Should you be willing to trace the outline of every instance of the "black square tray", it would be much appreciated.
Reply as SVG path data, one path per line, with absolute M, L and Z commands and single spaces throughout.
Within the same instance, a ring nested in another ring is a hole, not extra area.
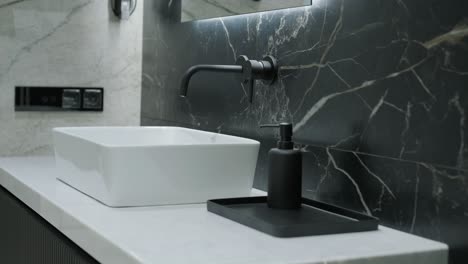
M 367 231 L 378 230 L 378 219 L 374 217 L 317 201 L 302 198 L 302 207 L 297 210 L 281 210 L 269 208 L 267 204 L 267 197 L 246 197 L 244 198 L 234 198 L 209 200 L 207 204 L 208 211 L 276 237 L 293 237 L 332 234 Z

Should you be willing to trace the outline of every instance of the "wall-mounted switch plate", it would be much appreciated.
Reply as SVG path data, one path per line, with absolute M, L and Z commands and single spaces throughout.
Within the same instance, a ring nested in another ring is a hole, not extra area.
M 81 91 L 78 89 L 64 89 L 62 95 L 62 108 L 65 109 L 80 109 L 81 107 Z
M 95 111 L 102 112 L 104 104 L 104 92 L 103 88 L 96 88 L 92 87 L 88 88 L 76 87 L 30 87 L 19 86 L 15 88 L 15 111 Z
M 92 110 L 93 109 L 102 109 L 102 97 L 103 95 L 102 90 L 96 89 L 85 89 L 83 95 L 83 108 Z

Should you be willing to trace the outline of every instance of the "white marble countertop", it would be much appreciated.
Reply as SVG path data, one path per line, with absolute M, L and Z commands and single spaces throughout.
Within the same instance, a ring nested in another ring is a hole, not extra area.
M 49 157 L 36 157 L 32 158 L 0 158 L 0 184 L 12 193 L 101 263 L 124 264 L 137 263 L 265 263 L 354 264 L 362 263 L 385 264 L 447 264 L 447 245 L 380 226 L 378 231 L 298 238 L 276 238 L 249 228 L 208 212 L 204 204 L 115 209 L 107 207 L 55 179 L 54 160 Z

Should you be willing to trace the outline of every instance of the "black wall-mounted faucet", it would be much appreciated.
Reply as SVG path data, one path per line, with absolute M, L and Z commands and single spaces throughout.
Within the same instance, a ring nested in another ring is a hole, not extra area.
M 235 65 L 196 65 L 188 69 L 182 78 L 180 90 L 180 94 L 183 98 L 187 96 L 190 79 L 196 73 L 201 71 L 218 72 L 228 72 L 241 74 L 241 82 L 249 85 L 249 102 L 253 101 L 254 88 L 255 80 L 268 80 L 272 82 L 276 79 L 278 69 L 276 59 L 271 56 L 266 56 L 262 61 L 253 60 L 249 60 L 247 56 L 241 55 L 237 60 Z

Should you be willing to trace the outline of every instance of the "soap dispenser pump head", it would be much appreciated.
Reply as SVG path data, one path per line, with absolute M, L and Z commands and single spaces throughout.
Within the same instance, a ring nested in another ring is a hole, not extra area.
M 280 139 L 277 144 L 278 149 L 293 149 L 294 147 L 294 142 L 292 142 L 293 128 L 292 124 L 290 123 L 282 123 L 278 124 L 272 124 L 260 125 L 261 128 L 270 127 L 280 128 Z

